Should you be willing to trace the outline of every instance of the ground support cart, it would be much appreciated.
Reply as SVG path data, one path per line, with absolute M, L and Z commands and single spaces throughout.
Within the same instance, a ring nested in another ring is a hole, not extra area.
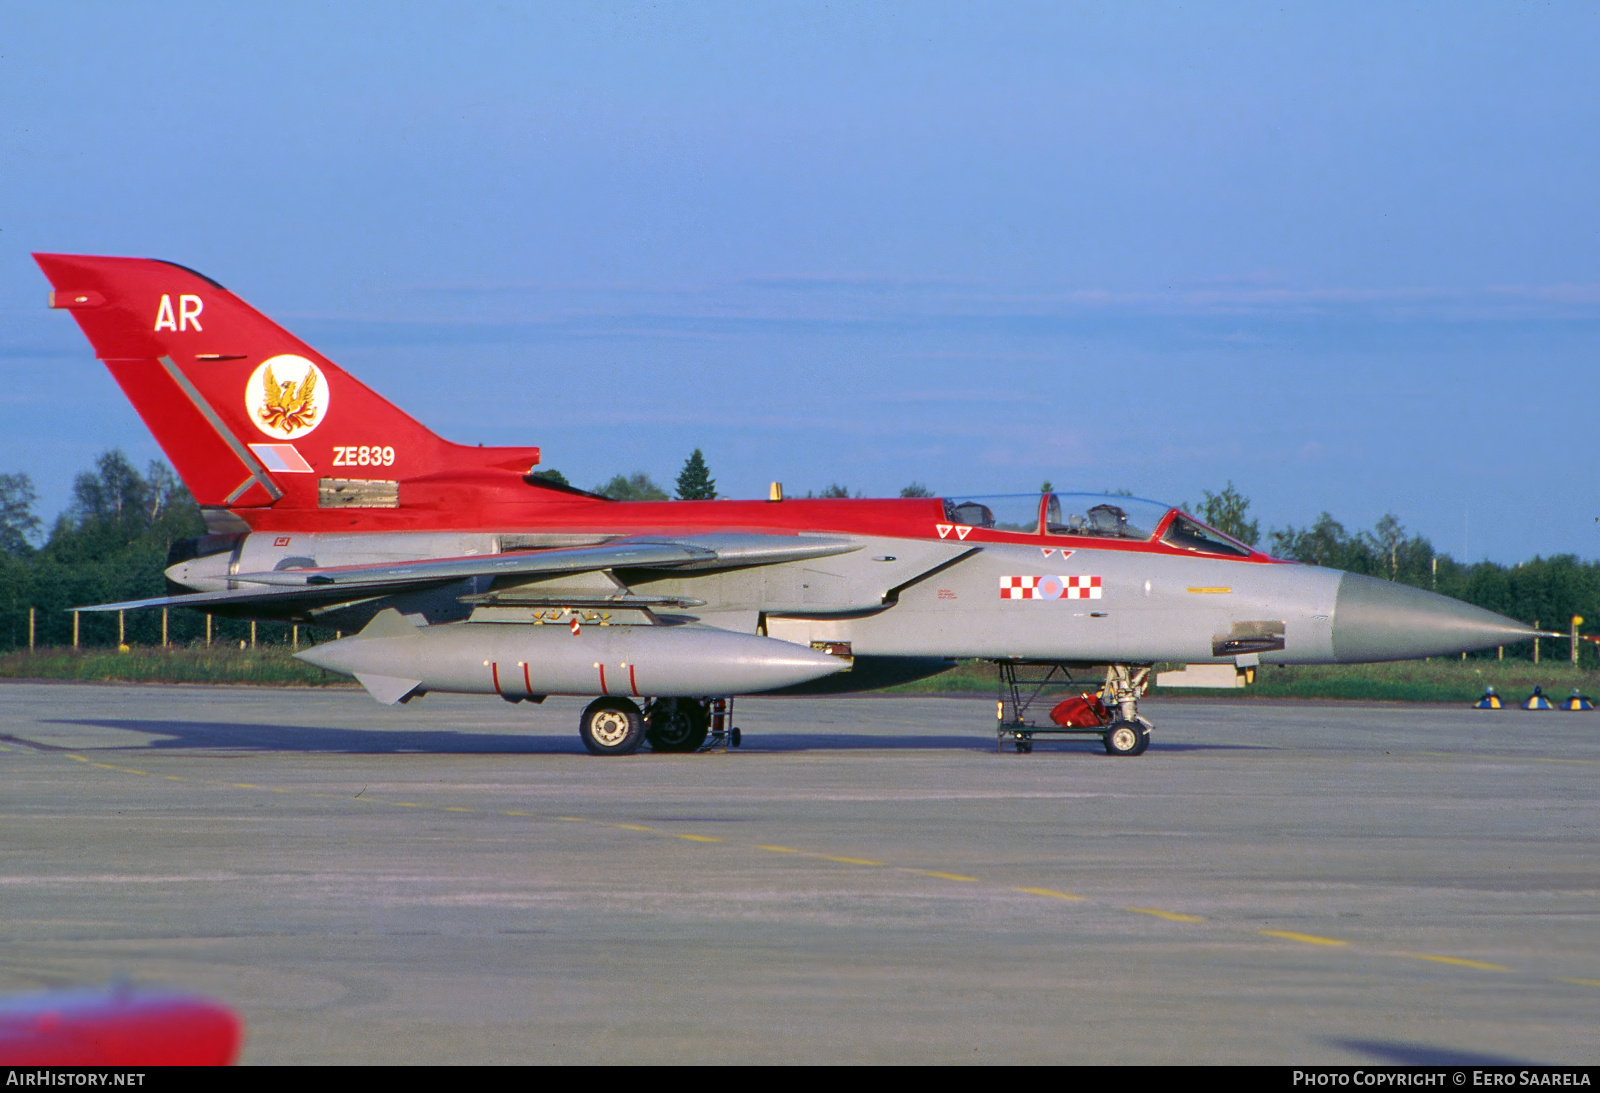
M 1108 755 L 1138 755 L 1147 750 L 1152 724 L 1137 713 L 1137 701 L 1147 690 L 1150 666 L 1105 665 L 1027 660 L 997 660 L 997 751 L 1003 751 L 1008 742 L 1020 753 L 1030 753 L 1037 734 L 1096 736 L 1102 739 Z

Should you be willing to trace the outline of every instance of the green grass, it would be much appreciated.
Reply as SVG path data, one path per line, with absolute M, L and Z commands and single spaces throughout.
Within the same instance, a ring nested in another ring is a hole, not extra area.
M 1433 660 L 1357 665 L 1308 666 L 1265 666 L 1257 672 L 1255 684 L 1243 689 L 1206 691 L 1180 688 L 1153 688 L 1153 695 L 1226 695 L 1271 698 L 1351 699 L 1453 703 L 1474 703 L 1491 684 L 1508 705 L 1518 703 L 1540 685 L 1553 702 L 1565 697 L 1574 689 L 1600 691 L 1600 674 L 1588 669 L 1574 669 L 1567 661 L 1545 662 L 1537 665 L 1524 661 L 1459 660 L 1439 658 Z
M 1258 670 L 1255 684 L 1240 689 L 1151 688 L 1150 695 L 1232 699 L 1283 698 L 1373 700 L 1469 703 L 1480 697 L 1486 685 L 1493 685 L 1508 705 L 1522 701 L 1538 684 L 1554 702 L 1567 696 L 1573 688 L 1600 695 L 1600 671 L 1572 668 L 1568 661 L 1547 661 L 1538 665 L 1525 661 L 1461 660 L 1438 658 L 1432 660 L 1374 664 L 1314 666 L 1265 666 Z M 994 693 L 996 669 L 988 662 L 966 662 L 940 675 L 888 689 L 889 693 Z
M 127 653 L 107 648 L 51 648 L 0 655 L 0 678 L 176 683 L 319 686 L 348 684 L 351 680 L 292 658 L 289 647 L 265 645 L 242 650 L 235 646 L 218 644 L 208 647 L 133 647 Z

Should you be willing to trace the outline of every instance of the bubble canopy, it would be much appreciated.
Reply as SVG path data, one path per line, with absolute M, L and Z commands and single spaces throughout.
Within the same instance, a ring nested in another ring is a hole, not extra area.
M 1162 542 L 1169 547 L 1214 555 L 1250 557 L 1253 549 L 1164 503 L 1120 494 L 1053 493 L 948 497 L 943 500 L 946 519 L 955 524 L 1019 534 L 1078 536 L 1149 543 L 1162 530 Z

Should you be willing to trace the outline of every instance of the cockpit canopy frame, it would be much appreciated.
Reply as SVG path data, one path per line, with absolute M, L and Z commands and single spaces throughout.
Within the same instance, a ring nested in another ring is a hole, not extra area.
M 1063 536 L 1140 543 L 1159 542 L 1174 549 L 1216 556 L 1247 558 L 1257 554 L 1252 548 L 1169 504 L 1120 494 L 1069 493 L 1052 491 L 1048 493 L 943 497 L 945 519 L 955 525 L 1033 536 Z

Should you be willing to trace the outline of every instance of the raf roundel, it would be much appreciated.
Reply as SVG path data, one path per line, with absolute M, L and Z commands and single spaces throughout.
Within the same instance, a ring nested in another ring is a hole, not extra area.
M 287 440 L 305 436 L 315 429 L 326 414 L 330 394 L 323 372 L 312 362 L 298 355 L 282 354 L 264 361 L 251 375 L 245 394 L 246 408 L 251 420 L 262 433 L 274 438 Z

